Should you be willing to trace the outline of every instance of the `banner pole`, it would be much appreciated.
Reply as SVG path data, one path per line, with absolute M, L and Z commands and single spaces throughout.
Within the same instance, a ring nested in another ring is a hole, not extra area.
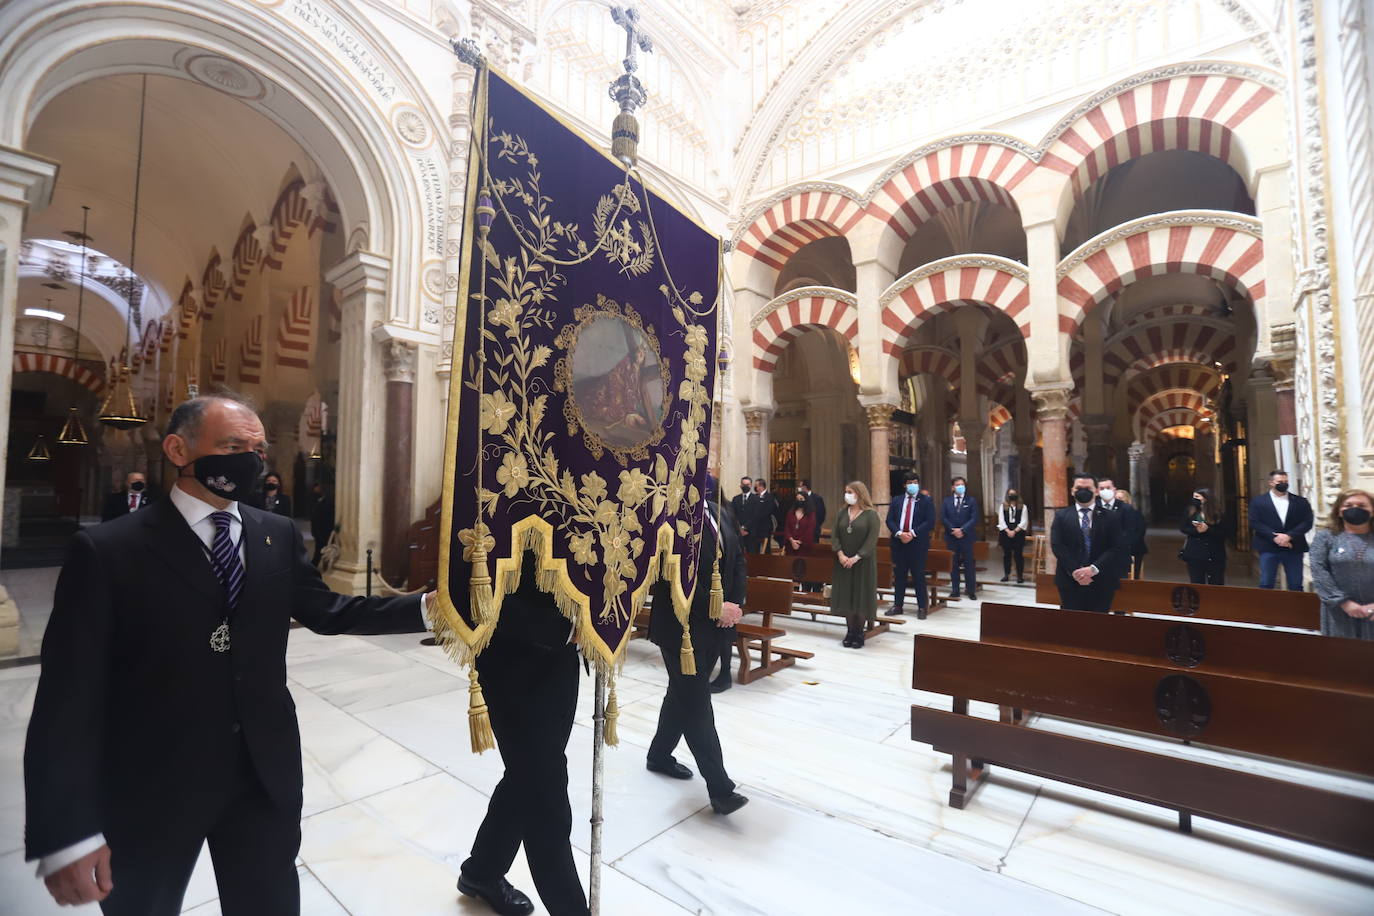
M 589 879 L 589 909 L 592 916 L 600 916 L 602 850 L 604 749 L 604 730 L 606 714 L 606 694 L 607 674 L 598 667 L 595 682 L 593 743 L 592 796 Z

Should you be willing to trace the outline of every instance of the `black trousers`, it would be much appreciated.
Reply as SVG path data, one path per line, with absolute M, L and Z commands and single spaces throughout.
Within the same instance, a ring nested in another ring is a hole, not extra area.
M 1132 556 L 1131 567 L 1131 577 L 1138 580 L 1142 578 L 1142 574 L 1144 554 Z
M 950 538 L 946 541 L 952 553 L 951 586 L 951 595 L 957 594 L 960 589 L 960 581 L 961 569 L 965 584 L 965 590 L 971 599 L 976 595 L 976 574 L 974 554 L 974 542 L 969 536 L 962 538 Z
M 1224 585 L 1226 560 L 1223 558 L 1219 559 L 1186 560 L 1190 583 L 1199 584 Z
M 207 780 L 208 791 L 191 812 L 183 810 L 175 821 L 141 816 L 135 808 L 111 813 L 105 835 L 111 850 L 111 872 L 115 888 L 100 907 L 107 916 L 174 916 L 181 912 L 183 899 L 202 846 L 207 840 L 218 886 L 220 910 L 227 916 L 299 916 L 300 896 L 295 860 L 300 846 L 301 809 L 283 810 L 270 799 L 252 767 L 246 746 L 240 740 L 237 759 L 226 773 Z
M 726 773 L 721 746 L 715 725 L 709 682 L 713 652 L 700 646 L 705 640 L 694 634 L 697 674 L 689 676 L 681 672 L 679 647 L 660 647 L 668 677 L 668 686 L 660 710 L 657 730 L 648 750 L 648 761 L 665 764 L 673 759 L 673 753 L 681 739 L 685 738 L 712 799 L 727 796 L 735 790 L 736 785 Z
M 705 673 L 708 679 L 718 660 L 720 664 L 720 670 L 715 679 L 723 682 L 732 680 L 733 649 L 737 638 L 737 627 L 717 628 L 711 635 L 707 645 L 716 647 L 714 652 L 708 650 L 705 654 L 707 659 Z M 700 656 L 702 648 L 694 642 L 694 649 Z M 702 674 L 702 665 L 698 663 L 698 672 Z
M 504 877 L 522 844 L 538 893 L 546 909 L 555 916 L 589 913 L 586 897 L 574 861 L 570 839 L 572 816 L 569 802 L 566 748 L 574 721 L 579 683 L 578 653 L 572 645 L 549 650 L 513 640 L 502 641 L 499 635 L 477 659 L 477 666 L 494 733 L 505 771 L 491 798 L 486 816 L 478 831 L 470 857 L 462 864 L 462 873 L 483 883 Z
M 999 539 L 1003 555 L 1004 576 L 1009 577 L 1014 563 L 1018 579 L 1024 578 L 1024 552 L 1026 540 L 1026 533 L 1022 532 L 1014 537 L 1008 538 L 1004 536 Z
M 771 539 L 771 534 L 761 535 L 756 535 L 752 533 L 743 538 L 744 549 L 747 554 L 763 554 Z
M 904 606 L 908 577 L 911 577 L 918 608 L 924 612 L 928 606 L 928 590 L 926 580 L 926 570 L 928 546 L 913 546 L 914 544 L 900 547 L 894 546 L 891 552 L 894 576 L 894 610 L 901 610 Z
M 1116 589 L 1097 584 L 1082 586 L 1076 584 L 1058 585 L 1061 601 L 1060 609 L 1071 610 L 1106 612 L 1110 610 Z

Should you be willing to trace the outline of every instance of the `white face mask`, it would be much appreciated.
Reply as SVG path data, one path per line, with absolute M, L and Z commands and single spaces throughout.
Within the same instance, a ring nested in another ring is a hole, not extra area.
M 1111 488 L 1104 488 L 1099 491 L 1100 498 L 1107 502 L 1113 501 L 1115 497 L 1115 490 Z
M 857 495 L 851 492 L 846 492 L 844 495 L 845 502 L 851 506 L 856 505 L 858 500 Z

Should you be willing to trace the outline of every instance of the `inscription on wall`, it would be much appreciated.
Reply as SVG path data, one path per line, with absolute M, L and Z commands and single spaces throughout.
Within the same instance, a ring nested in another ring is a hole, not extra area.
M 341 56 L 350 62 L 363 78 L 382 99 L 389 101 L 396 95 L 397 87 L 395 81 L 387 72 L 384 66 L 367 47 L 365 41 L 357 36 L 348 26 L 323 4 L 309 0 L 292 0 L 291 12 L 304 23 L 312 28 L 337 49 Z
M 425 232 L 425 252 L 442 257 L 445 231 L 444 206 L 446 191 L 439 163 L 431 156 L 413 157 L 424 204 Z

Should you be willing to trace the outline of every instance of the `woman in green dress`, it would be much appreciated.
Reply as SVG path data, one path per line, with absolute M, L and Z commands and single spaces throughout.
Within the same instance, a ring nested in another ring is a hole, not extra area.
M 856 649 L 864 646 L 864 633 L 867 625 L 875 621 L 877 609 L 877 572 L 876 557 L 881 521 L 872 504 L 868 489 L 862 482 L 854 481 L 845 487 L 844 496 L 846 508 L 834 522 L 832 541 L 836 555 L 832 578 L 831 610 L 847 617 L 848 630 L 842 645 Z

